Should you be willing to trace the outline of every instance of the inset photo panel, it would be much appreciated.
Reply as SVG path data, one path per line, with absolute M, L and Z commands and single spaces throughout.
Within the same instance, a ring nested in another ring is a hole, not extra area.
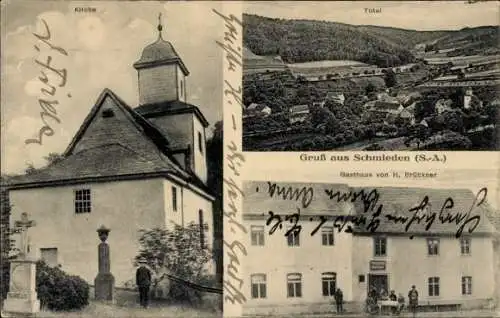
M 243 17 L 243 146 L 246 151 L 290 151 L 461 150 L 499 150 L 499 93 L 499 2 L 489 1 L 380 1 L 262 2 L 244 2 Z
M 222 11 L 221 2 L 116 1 L 3 1 L 1 5 L 2 22 L 1 91 L 1 317 L 222 317 L 222 135 L 223 53 L 215 42 L 224 36 L 224 20 L 213 11 Z

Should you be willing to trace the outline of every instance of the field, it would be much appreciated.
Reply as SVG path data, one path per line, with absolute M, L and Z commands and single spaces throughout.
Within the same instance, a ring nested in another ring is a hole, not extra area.
M 325 60 L 321 61 L 314 61 L 310 62 L 298 63 L 288 64 L 288 67 L 293 68 L 328 68 L 333 67 L 356 66 L 366 66 L 367 64 L 358 61 L 346 60 Z
M 489 56 L 477 55 L 464 56 L 446 57 L 435 57 L 431 56 L 423 58 L 430 64 L 442 64 L 452 62 L 454 66 L 461 65 L 467 65 L 470 63 L 475 63 L 494 62 L 500 60 L 500 55 L 493 55 Z

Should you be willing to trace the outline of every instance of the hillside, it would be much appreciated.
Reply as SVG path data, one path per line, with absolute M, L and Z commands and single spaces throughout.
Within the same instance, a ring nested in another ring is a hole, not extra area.
M 459 31 L 451 32 L 446 36 L 440 39 L 431 45 L 427 46 L 426 51 L 438 50 L 449 50 L 446 56 L 470 55 L 479 54 L 497 54 L 500 52 L 499 45 L 499 28 L 494 26 L 483 26 L 485 27 L 469 28 L 465 28 Z
M 465 29 L 457 31 L 419 31 L 377 26 L 358 26 L 333 22 L 308 20 L 292 20 L 269 18 L 255 15 L 243 14 L 244 44 L 249 50 L 258 55 L 280 55 L 285 63 L 293 63 L 326 60 L 354 60 L 383 67 L 395 66 L 411 62 L 415 59 L 411 51 L 416 44 L 436 42 L 436 47 L 454 47 L 455 43 L 466 45 L 468 41 L 475 40 L 475 48 L 485 49 L 491 47 L 496 47 L 498 39 L 498 29 L 494 27 L 482 27 Z

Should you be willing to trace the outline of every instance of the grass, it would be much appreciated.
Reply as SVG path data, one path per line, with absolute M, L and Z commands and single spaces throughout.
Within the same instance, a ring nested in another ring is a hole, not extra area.
M 222 312 L 215 312 L 210 310 L 196 309 L 190 307 L 178 305 L 166 305 L 153 304 L 146 309 L 142 308 L 138 304 L 133 306 L 119 306 L 111 304 L 102 303 L 93 301 L 87 307 L 80 311 L 60 312 L 42 311 L 35 317 L 60 318 L 92 318 L 96 317 L 129 318 L 165 317 L 166 318 L 193 318 L 197 317 L 202 318 L 209 318 L 222 317 Z

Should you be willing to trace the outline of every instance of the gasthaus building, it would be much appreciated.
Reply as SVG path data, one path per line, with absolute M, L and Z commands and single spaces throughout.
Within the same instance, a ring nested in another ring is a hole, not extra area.
M 38 224 L 29 230 L 32 253 L 36 252 L 51 266 L 61 265 L 63 270 L 71 274 L 80 276 L 92 284 L 98 270 L 97 251 L 98 238 L 96 231 L 102 224 L 111 229 L 109 237 L 111 270 L 119 287 L 135 279 L 133 261 L 139 250 L 139 229 L 166 228 L 175 224 L 183 226 L 194 223 L 199 225 L 201 246 L 210 249 L 213 245 L 213 196 L 207 185 L 207 167 L 205 130 L 209 125 L 199 107 L 186 102 L 186 81 L 189 71 L 171 43 L 163 39 L 160 25 L 157 40 L 144 48 L 138 61 L 133 64 L 138 73 L 139 104 L 134 107 L 128 105 L 110 89 L 103 90 L 64 153 L 62 160 L 28 175 L 13 178 L 9 187 L 9 195 L 12 206 L 11 222 L 20 219 L 21 212 L 26 212 Z
M 375 234 L 363 226 L 353 226 L 353 233 L 340 232 L 333 225 L 333 220 L 326 222 L 314 235 L 310 234 L 320 223 L 320 216 L 359 216 L 365 213 L 361 197 L 353 203 L 330 199 L 325 190 L 347 194 L 363 190 L 343 184 L 276 183 L 274 188 L 267 182 L 246 182 L 243 221 L 248 230 L 245 240 L 248 254 L 243 263 L 244 290 L 247 301 L 244 307 L 244 314 L 259 314 L 300 312 L 305 313 L 335 311 L 333 294 L 337 287 L 343 291 L 344 308 L 349 311 L 357 311 L 362 309 L 369 290 L 374 288 L 403 294 L 407 302 L 407 294 L 412 285 L 416 285 L 422 310 L 452 310 L 492 306 L 495 290 L 493 235 L 495 231 L 487 216 L 492 215 L 490 206 L 484 204 L 471 210 L 471 216 L 481 215 L 480 223 L 470 235 L 466 225 L 463 237 L 456 239 L 457 224 L 443 224 L 437 220 L 429 230 L 425 229 L 426 224 L 413 223 L 407 232 L 404 224 L 395 224 L 382 217 Z M 426 195 L 430 203 L 419 214 L 439 212 L 446 199 L 450 196 L 454 201 L 454 211 L 464 213 L 469 211 L 476 195 L 469 190 L 405 188 L 376 188 L 379 195 L 378 204 L 383 204 L 382 215 L 405 216 L 415 215 L 408 210 L 420 204 Z M 294 225 L 286 216 L 300 211 L 301 233 L 285 237 L 285 232 Z M 282 228 L 278 226 L 273 234 L 268 233 L 277 223 L 276 219 L 269 220 L 269 210 L 282 217 Z M 302 204 L 313 191 L 315 198 L 305 209 Z M 298 192 L 286 191 L 291 184 Z M 270 197 L 270 189 L 274 191 L 274 196 Z M 364 189 L 367 194 L 373 189 Z

